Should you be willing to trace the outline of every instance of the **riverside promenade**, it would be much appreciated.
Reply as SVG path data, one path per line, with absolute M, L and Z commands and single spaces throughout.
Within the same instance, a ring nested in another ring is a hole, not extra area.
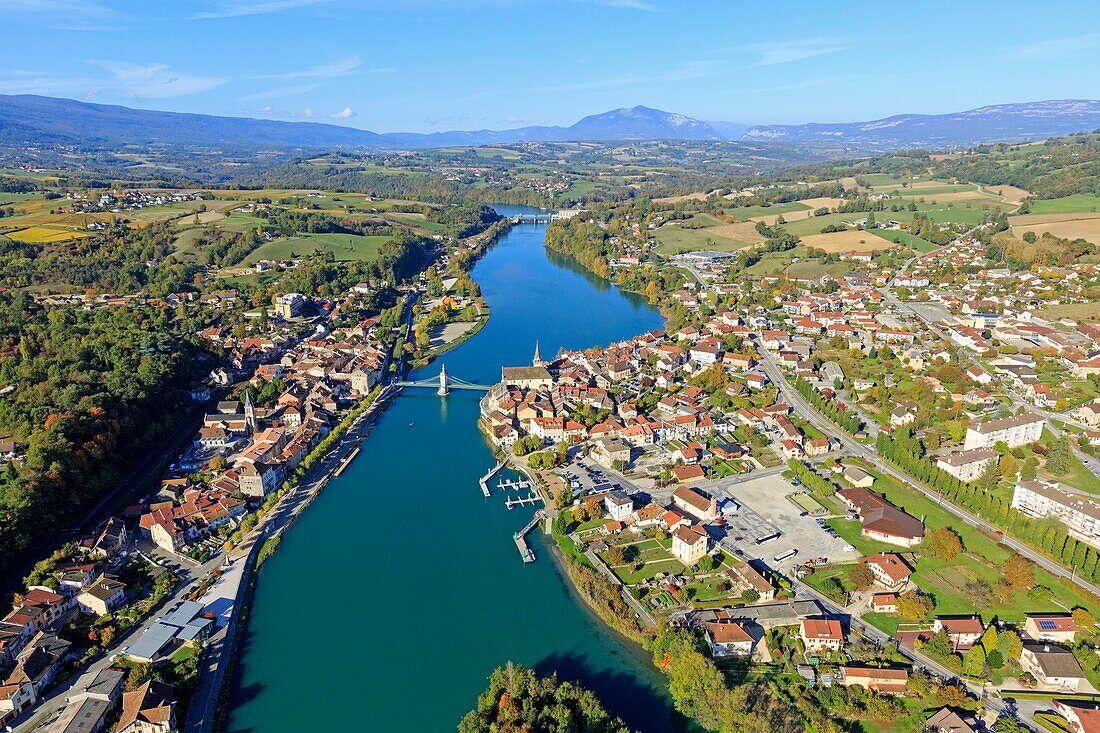
M 212 607 L 228 614 L 228 620 L 206 644 L 196 690 L 189 707 L 182 733 L 210 733 L 217 729 L 219 704 L 222 689 L 231 670 L 233 657 L 240 631 L 242 610 L 246 607 L 254 576 L 255 563 L 260 549 L 266 540 L 281 535 L 321 492 L 345 459 L 366 437 L 377 418 L 401 389 L 388 384 L 378 395 L 375 401 L 357 419 L 337 443 L 311 471 L 295 490 L 287 494 L 241 544 L 230 555 L 230 566 L 201 599 L 205 607 Z

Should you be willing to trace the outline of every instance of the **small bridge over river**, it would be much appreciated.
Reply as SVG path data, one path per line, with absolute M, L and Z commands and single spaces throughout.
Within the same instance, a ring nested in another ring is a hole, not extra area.
M 489 385 L 476 384 L 447 374 L 445 364 L 436 377 L 413 381 L 400 381 L 395 384 L 401 387 L 424 388 L 434 389 L 441 396 L 446 396 L 453 389 L 485 392 L 491 389 Z

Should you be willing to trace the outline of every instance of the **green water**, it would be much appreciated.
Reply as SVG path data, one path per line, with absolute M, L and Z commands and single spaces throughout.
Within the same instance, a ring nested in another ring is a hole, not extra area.
M 538 562 L 523 565 L 511 537 L 533 514 L 531 506 L 507 511 L 500 495 L 484 499 L 477 480 L 495 462 L 476 425 L 478 392 L 455 392 L 443 401 L 430 390 L 407 390 L 384 415 L 350 468 L 333 482 L 289 532 L 260 575 L 232 689 L 229 728 L 233 733 L 291 731 L 450 731 L 472 706 L 492 669 L 510 660 L 586 684 L 635 729 L 660 733 L 681 729 L 684 722 L 671 712 L 664 681 L 641 650 L 610 632 L 578 603 L 559 574 L 540 533 L 530 535 Z M 442 358 L 450 374 L 477 384 L 498 381 L 501 365 L 529 364 L 536 337 L 544 355 L 614 341 L 662 326 L 660 315 L 642 303 L 544 251 L 545 226 L 525 225 L 514 228 L 478 264 L 473 272 L 493 313 L 483 332 Z M 438 371 L 438 363 L 424 371 L 429 376 Z

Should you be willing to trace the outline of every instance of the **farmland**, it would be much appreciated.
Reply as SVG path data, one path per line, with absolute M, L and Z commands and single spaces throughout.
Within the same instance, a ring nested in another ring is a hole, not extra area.
M 262 260 L 281 260 L 310 255 L 316 252 L 323 254 L 332 254 L 337 261 L 366 261 L 375 257 L 381 244 L 390 238 L 385 236 L 366 236 L 346 234 L 303 234 L 298 236 L 276 239 L 265 243 L 248 255 L 242 264 L 249 265 Z

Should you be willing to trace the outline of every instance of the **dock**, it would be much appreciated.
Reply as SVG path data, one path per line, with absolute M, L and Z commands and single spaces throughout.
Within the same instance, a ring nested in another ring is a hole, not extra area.
M 488 481 L 505 466 L 507 460 L 501 460 L 496 466 L 488 471 L 479 481 L 482 491 L 485 497 L 491 497 Z
M 353 451 L 348 454 L 333 473 L 333 476 L 339 477 L 344 470 L 359 453 L 361 449 L 360 447 L 356 447 Z M 360 439 L 360 446 L 362 441 Z
M 540 509 L 534 515 L 530 521 L 518 532 L 514 534 L 514 540 L 521 557 L 524 563 L 534 562 L 536 560 L 534 553 L 526 543 L 525 536 L 540 522 L 544 515 L 544 511 Z
M 516 506 L 523 506 L 527 504 L 534 504 L 542 500 L 540 496 L 532 492 L 526 497 L 510 498 L 506 500 L 506 507 L 510 510 Z
M 495 487 L 501 490 L 515 490 L 530 489 L 531 485 L 530 481 L 524 480 L 519 481 L 501 479 Z

